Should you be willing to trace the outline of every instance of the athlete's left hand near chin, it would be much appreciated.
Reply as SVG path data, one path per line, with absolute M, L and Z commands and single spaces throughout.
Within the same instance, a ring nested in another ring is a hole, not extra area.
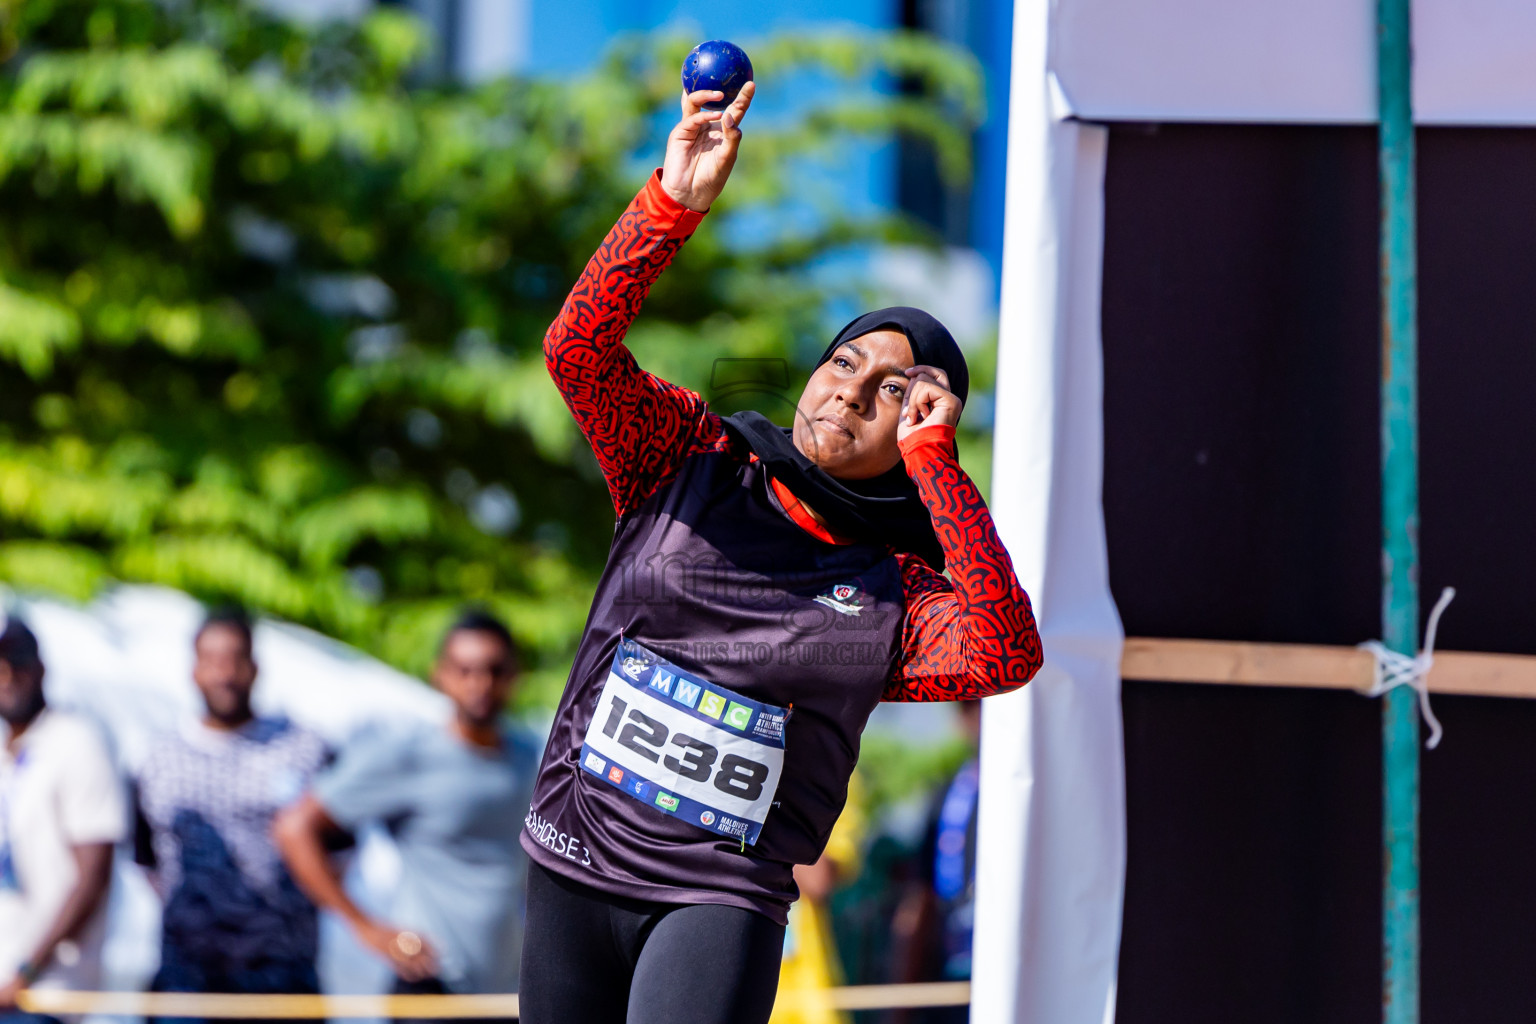
M 905 371 L 911 382 L 905 395 L 897 435 L 898 443 L 920 427 L 938 424 L 957 426 L 963 407 L 959 398 L 948 389 L 948 377 L 943 369 L 926 365 L 917 365 Z

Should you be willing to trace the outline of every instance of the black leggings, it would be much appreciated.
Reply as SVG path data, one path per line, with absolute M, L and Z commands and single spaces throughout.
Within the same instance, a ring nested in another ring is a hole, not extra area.
M 609 896 L 529 864 L 527 912 L 520 984 L 521 1024 L 765 1024 L 771 1014 L 777 986 L 785 928 L 757 912 L 723 905 L 667 904 Z

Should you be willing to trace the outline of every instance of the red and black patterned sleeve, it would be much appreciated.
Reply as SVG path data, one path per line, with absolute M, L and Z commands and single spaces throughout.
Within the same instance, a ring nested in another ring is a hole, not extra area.
M 650 288 L 705 215 L 677 204 L 661 187 L 658 170 L 631 203 L 587 265 L 545 337 L 544 352 L 547 369 L 598 459 L 618 515 L 624 515 L 671 479 L 686 458 L 703 450 L 722 450 L 728 444 L 720 422 L 697 393 L 669 383 L 641 369 L 622 341 Z
M 953 445 L 954 429 L 946 424 L 918 429 L 901 443 L 905 465 L 931 515 L 953 582 L 915 555 L 899 554 L 907 609 L 899 667 L 888 684 L 882 699 L 893 701 L 935 701 L 977 698 L 1010 691 L 1026 684 L 1042 665 L 1042 648 L 1029 597 L 1019 583 L 990 514 L 976 486 L 958 464 Z

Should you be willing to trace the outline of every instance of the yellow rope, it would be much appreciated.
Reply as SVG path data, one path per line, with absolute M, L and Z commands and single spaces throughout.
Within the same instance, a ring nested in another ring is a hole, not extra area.
M 517 994 L 477 995 L 270 995 L 182 993 L 85 992 L 51 990 L 25 990 L 19 995 L 18 1004 L 24 1011 L 46 1014 L 95 1014 L 226 1019 L 411 1018 L 507 1018 L 519 1015 Z M 862 1010 L 961 1005 L 969 1004 L 970 988 L 969 982 L 847 986 L 824 993 L 838 1010 Z M 779 994 L 780 1003 L 807 997 L 788 990 Z

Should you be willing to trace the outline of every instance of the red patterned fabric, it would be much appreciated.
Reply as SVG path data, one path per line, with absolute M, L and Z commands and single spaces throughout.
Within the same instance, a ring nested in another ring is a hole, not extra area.
M 679 205 L 660 188 L 658 170 L 626 210 L 587 265 L 543 341 L 547 369 L 598 459 L 618 515 L 622 516 L 668 482 L 686 458 L 699 452 L 723 450 L 728 444 L 719 417 L 709 411 L 702 396 L 643 371 L 622 341 L 651 287 L 704 216 Z
M 623 516 L 672 479 L 684 461 L 694 454 L 727 450 L 728 440 L 720 421 L 700 395 L 643 371 L 621 341 L 653 284 L 704 216 L 680 206 L 660 188 L 658 171 L 630 205 L 587 266 L 544 339 L 546 366 L 598 458 L 618 516 Z M 898 552 L 907 606 L 901 665 L 883 695 L 885 700 L 924 701 L 967 699 L 1001 693 L 1024 685 L 1042 665 L 1041 646 L 1029 598 L 1021 587 L 981 495 L 955 458 L 953 427 L 938 425 L 917 430 L 901 444 L 905 464 L 933 518 L 953 583 L 916 556 Z
M 882 698 L 891 701 L 942 701 L 983 697 L 1015 689 L 1027 683 L 1041 666 L 1043 655 L 1030 599 L 1019 583 L 982 496 L 958 462 L 953 445 L 954 429 L 945 424 L 915 430 L 901 445 L 905 465 L 933 519 L 953 583 L 916 556 L 899 552 L 907 605 L 900 664 Z

